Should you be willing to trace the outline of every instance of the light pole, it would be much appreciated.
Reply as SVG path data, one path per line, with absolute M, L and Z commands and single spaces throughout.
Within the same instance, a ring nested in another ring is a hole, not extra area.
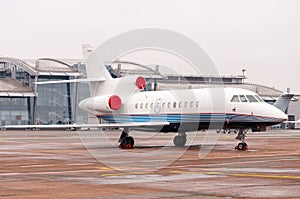
M 244 84 L 245 75 L 246 69 L 242 69 L 243 82 Z

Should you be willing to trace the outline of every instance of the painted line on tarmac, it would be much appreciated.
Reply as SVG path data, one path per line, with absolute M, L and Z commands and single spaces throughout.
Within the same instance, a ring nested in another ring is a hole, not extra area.
M 169 166 L 165 168 L 182 168 L 193 167 L 197 167 L 202 166 L 200 167 L 205 168 L 207 166 L 211 167 L 214 166 L 230 165 L 235 164 L 242 164 L 257 163 L 274 162 L 282 161 L 286 161 L 299 160 L 299 158 L 282 158 L 282 159 L 264 160 L 252 160 L 254 161 L 249 160 L 245 161 L 229 162 L 214 163 L 208 164 L 210 163 L 205 163 L 200 165 L 198 164 L 181 165 Z
M 244 174 L 231 174 L 228 176 L 241 177 L 254 177 L 269 178 L 284 179 L 300 179 L 300 176 L 284 175 L 276 175 L 264 174 L 250 173 L 246 173 Z
M 36 165 L 23 165 L 20 167 L 25 168 L 39 167 L 43 167 L 54 166 L 54 164 L 38 164 Z
M 65 165 L 72 166 L 78 166 L 91 165 L 96 163 L 70 163 Z
M 187 171 L 177 170 L 173 170 L 175 171 L 171 171 L 171 173 L 175 173 L 186 174 L 198 174 L 213 175 L 224 175 L 220 172 L 208 172 L 202 171 L 204 172 L 196 171 Z
M 151 174 L 155 174 L 155 172 L 145 171 L 143 172 L 129 172 L 119 173 L 115 173 L 101 174 L 101 176 L 106 177 L 119 176 L 123 176 L 138 175 L 144 175 Z
M 225 174 L 221 172 L 206 172 L 188 171 L 182 171 L 178 170 L 176 171 L 171 171 L 171 173 L 189 174 L 200 174 L 211 175 L 226 176 L 243 177 L 255 177 L 266 178 L 283 179 L 300 179 L 300 176 L 290 175 L 277 175 L 267 174 L 249 173 L 231 174 Z
M 91 169 L 89 170 L 75 170 L 59 171 L 53 171 L 37 172 L 31 172 L 15 173 L 0 173 L 0 176 L 18 176 L 35 175 L 44 175 L 55 174 L 59 174 L 76 173 L 93 172 L 99 172 L 99 170 Z
M 157 160 L 143 160 L 138 162 L 161 162 L 170 161 L 168 160 L 159 160 L 155 159 Z

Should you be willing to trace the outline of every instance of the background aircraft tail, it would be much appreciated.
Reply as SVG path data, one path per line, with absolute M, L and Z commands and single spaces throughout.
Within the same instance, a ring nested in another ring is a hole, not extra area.
M 279 109 L 285 113 L 286 113 L 288 106 L 291 100 L 294 96 L 294 94 L 291 94 L 288 93 L 284 94 L 280 95 L 280 96 L 277 101 L 273 104 L 275 107 Z

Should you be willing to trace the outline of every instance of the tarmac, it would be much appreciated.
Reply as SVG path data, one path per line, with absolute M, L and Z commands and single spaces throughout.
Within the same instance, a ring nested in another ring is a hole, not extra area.
M 223 198 L 300 198 L 300 130 L 272 130 L 257 133 L 248 132 L 246 141 L 249 147 L 248 151 L 238 151 L 234 149 L 238 142 L 235 138 L 236 134 L 218 134 L 214 131 L 187 133 L 188 137 L 187 147 L 175 147 L 171 141 L 176 134 L 156 134 L 136 132 L 130 133 L 135 139 L 135 148 L 125 150 L 119 149 L 117 141 L 121 130 L 109 131 L 0 131 L 0 198 L 22 198 L 26 199 L 33 198 L 151 198 L 206 198 L 210 199 Z

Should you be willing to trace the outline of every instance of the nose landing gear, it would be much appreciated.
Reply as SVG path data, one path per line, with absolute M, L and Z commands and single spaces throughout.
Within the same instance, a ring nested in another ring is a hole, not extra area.
M 249 129 L 239 129 L 238 134 L 236 138 L 236 139 L 242 141 L 234 148 L 237 150 L 248 150 L 248 146 L 246 142 L 245 143 L 246 134 L 248 130 Z

